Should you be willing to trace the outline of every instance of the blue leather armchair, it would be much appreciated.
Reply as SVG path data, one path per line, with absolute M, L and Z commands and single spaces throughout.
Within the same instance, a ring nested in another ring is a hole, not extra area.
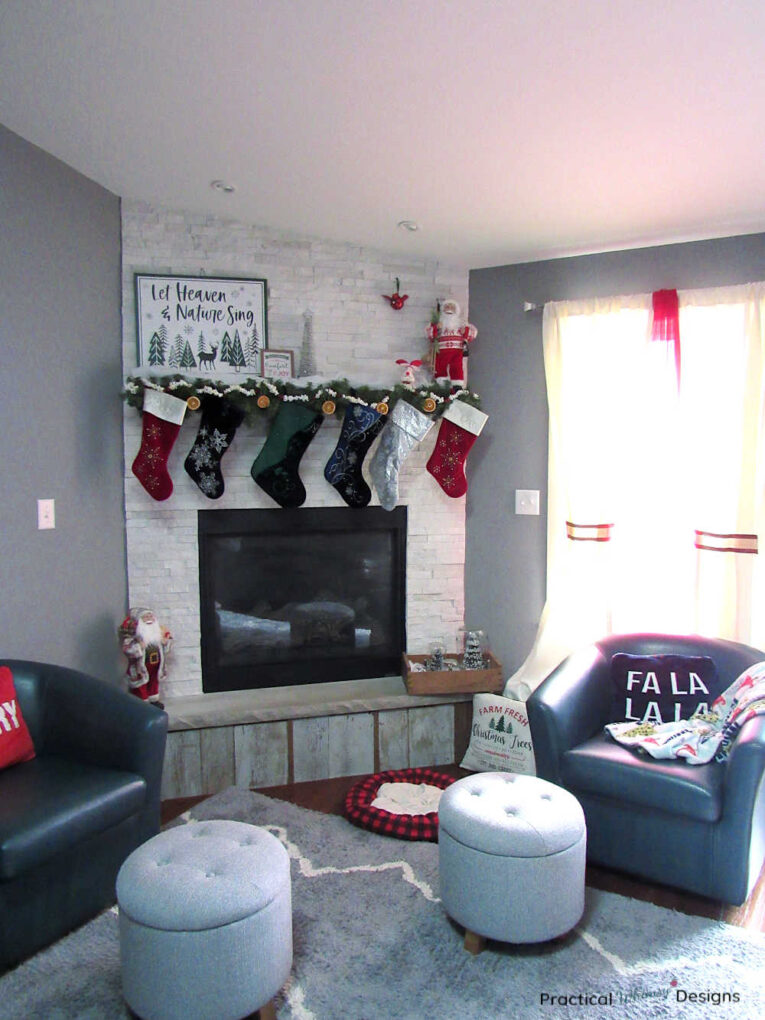
M 527 703 L 538 775 L 571 791 L 581 803 L 586 817 L 589 861 L 731 904 L 743 903 L 757 880 L 765 855 L 765 717 L 750 719 L 740 730 L 727 762 L 695 765 L 646 758 L 616 743 L 603 732 L 605 723 L 619 721 L 611 716 L 610 664 L 613 653 L 701 655 L 712 657 L 717 668 L 719 685 L 712 698 L 728 687 L 746 667 L 765 659 L 765 653 L 749 646 L 719 639 L 641 633 L 610 636 L 572 654 L 533 692 Z
M 160 788 L 167 727 L 167 714 L 112 686 L 72 669 L 27 661 L 1 660 L 13 673 L 18 701 L 35 745 L 36 758 L 0 771 L 0 968 L 11 966 L 66 933 L 114 901 L 116 875 L 127 854 L 159 830 Z

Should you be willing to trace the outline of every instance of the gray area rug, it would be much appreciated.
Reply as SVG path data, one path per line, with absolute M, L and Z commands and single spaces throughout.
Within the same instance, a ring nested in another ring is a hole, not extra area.
M 258 794 L 232 788 L 198 805 L 176 824 L 216 818 L 235 819 L 265 826 L 285 844 L 293 861 L 294 965 L 290 981 L 278 999 L 279 1020 L 397 1020 L 495 1018 L 544 1018 L 765 1017 L 765 938 L 718 922 L 688 916 L 610 893 L 588 889 L 585 914 L 576 930 L 559 943 L 517 947 L 492 943 L 476 958 L 462 949 L 463 932 L 444 915 L 438 896 L 437 845 L 396 840 L 357 829 L 343 818 L 311 812 Z M 110 910 L 0 979 L 0 1015 L 6 1020 L 128 1017 L 121 997 L 116 911 Z

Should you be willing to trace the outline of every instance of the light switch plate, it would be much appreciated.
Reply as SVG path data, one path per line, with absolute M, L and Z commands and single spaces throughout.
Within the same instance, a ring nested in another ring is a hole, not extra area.
M 515 491 L 515 513 L 519 515 L 539 515 L 540 511 L 540 490 L 521 490 L 519 489 Z
M 38 530 L 55 529 L 55 500 L 51 499 L 37 499 L 38 523 Z

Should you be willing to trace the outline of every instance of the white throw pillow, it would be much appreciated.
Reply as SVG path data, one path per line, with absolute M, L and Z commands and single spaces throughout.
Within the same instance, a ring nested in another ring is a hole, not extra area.
M 475 694 L 473 701 L 473 714 L 470 743 L 461 765 L 465 769 L 476 771 L 503 771 L 531 775 L 536 775 L 532 741 L 525 703 L 489 693 Z

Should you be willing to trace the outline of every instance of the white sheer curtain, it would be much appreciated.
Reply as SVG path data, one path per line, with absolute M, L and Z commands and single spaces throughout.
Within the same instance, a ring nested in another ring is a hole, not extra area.
M 606 634 L 629 631 L 697 632 L 765 646 L 763 567 L 756 546 L 763 527 L 765 448 L 765 283 L 738 287 L 680 292 L 681 383 L 678 390 L 674 348 L 651 339 L 652 300 L 650 294 L 603 300 L 549 303 L 544 309 L 543 334 L 549 409 L 548 528 L 547 598 L 534 647 L 522 668 L 507 682 L 507 694 L 525 696 L 573 649 Z

